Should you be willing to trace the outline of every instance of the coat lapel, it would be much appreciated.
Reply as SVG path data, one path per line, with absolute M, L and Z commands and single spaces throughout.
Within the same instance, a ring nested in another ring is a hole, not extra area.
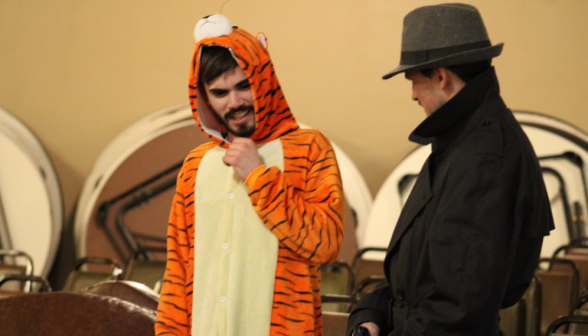
M 430 173 L 429 164 L 430 156 L 426 161 L 408 198 L 406 203 L 403 208 L 399 217 L 398 222 L 393 233 L 388 249 L 388 253 L 390 253 L 405 231 L 408 228 L 415 218 L 432 197 Z

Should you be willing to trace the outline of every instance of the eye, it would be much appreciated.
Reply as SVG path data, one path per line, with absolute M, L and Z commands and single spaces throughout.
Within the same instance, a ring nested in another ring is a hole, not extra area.
M 208 91 L 215 97 L 220 98 L 226 96 L 228 94 L 228 90 L 216 89 L 212 89 Z
M 247 80 L 244 80 L 238 83 L 237 82 L 236 88 L 239 90 L 246 90 L 250 89 L 251 86 Z

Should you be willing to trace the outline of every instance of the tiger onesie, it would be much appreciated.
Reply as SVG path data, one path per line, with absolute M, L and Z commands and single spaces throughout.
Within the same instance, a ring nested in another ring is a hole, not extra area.
M 320 295 L 321 265 L 335 261 L 342 243 L 344 198 L 341 179 L 334 151 L 327 138 L 315 129 L 300 129 L 287 104 L 266 49 L 267 43 L 263 36 L 254 37 L 241 29 L 232 26 L 224 16 L 214 15 L 200 20 L 195 31 L 197 41 L 190 71 L 189 94 L 194 117 L 198 126 L 212 140 L 189 153 L 179 174 L 168 226 L 167 246 L 167 264 L 160 296 L 155 327 L 156 335 L 203 335 L 207 336 L 266 335 L 322 335 L 322 316 Z M 251 137 L 264 164 L 258 167 L 243 181 L 221 160 L 230 143 L 222 136 L 227 132 L 202 97 L 205 90 L 197 85 L 201 47 L 213 45 L 228 48 L 247 77 L 253 95 L 256 127 Z

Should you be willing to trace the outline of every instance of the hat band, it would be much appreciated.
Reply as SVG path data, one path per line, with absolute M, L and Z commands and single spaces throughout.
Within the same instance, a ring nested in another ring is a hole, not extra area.
M 485 40 L 477 42 L 459 45 L 440 48 L 427 50 L 417 51 L 413 51 L 401 52 L 401 58 L 400 65 L 415 65 L 427 62 L 433 60 L 442 58 L 448 56 L 466 51 L 483 48 L 492 46 L 489 40 Z

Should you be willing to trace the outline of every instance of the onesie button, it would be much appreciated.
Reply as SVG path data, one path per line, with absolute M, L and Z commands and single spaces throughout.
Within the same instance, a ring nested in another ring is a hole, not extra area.
M 221 296 L 219 300 L 222 304 L 223 303 L 226 301 L 226 297 L 225 296 Z
M 232 199 L 234 196 L 234 194 L 232 193 L 230 193 L 227 195 L 228 199 Z
M 221 246 L 223 250 L 229 249 L 228 248 L 228 244 L 227 243 L 223 243 Z

